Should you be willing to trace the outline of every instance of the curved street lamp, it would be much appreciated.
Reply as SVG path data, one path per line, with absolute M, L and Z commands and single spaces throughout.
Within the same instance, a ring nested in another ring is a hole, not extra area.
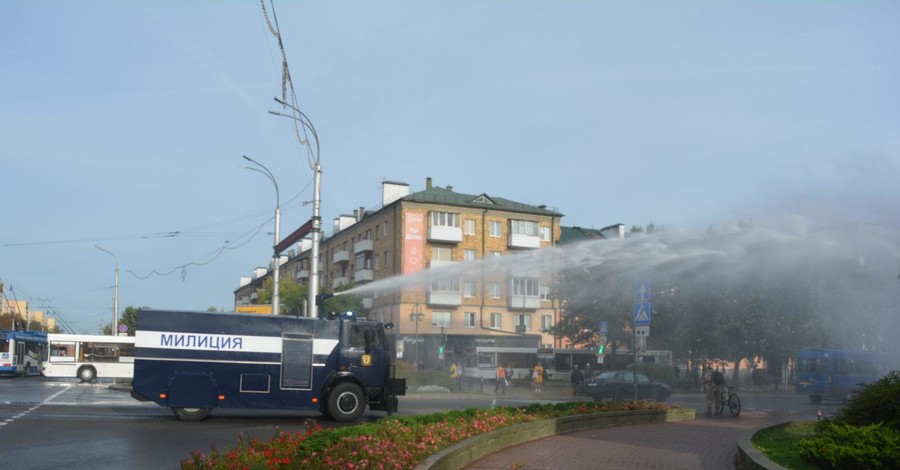
M 269 169 L 262 164 L 249 157 L 244 155 L 244 159 L 258 166 L 263 169 L 244 166 L 243 168 L 258 172 L 268 177 L 275 187 L 276 195 L 275 224 L 274 232 L 273 259 L 274 268 L 273 275 L 272 311 L 275 316 L 280 314 L 279 277 L 280 268 L 279 264 L 279 254 L 275 248 L 280 243 L 280 195 L 278 185 L 276 179 Z
M 300 125 L 304 133 L 308 130 L 312 134 L 315 145 L 315 158 L 312 169 L 314 173 L 313 198 L 313 212 L 311 220 L 312 224 L 311 230 L 312 238 L 312 244 L 310 252 L 310 272 L 308 294 L 308 318 L 317 318 L 317 304 L 315 300 L 319 289 L 318 265 L 319 261 L 319 248 L 321 233 L 320 198 L 320 190 L 322 170 L 320 160 L 320 149 L 318 135 L 310 119 L 300 110 L 288 102 L 275 98 L 276 102 L 286 108 L 290 108 L 295 114 L 285 114 L 269 110 L 269 114 L 290 118 L 296 123 Z M 306 145 L 312 150 L 307 138 Z
M 113 310 L 113 320 L 111 328 L 111 335 L 116 337 L 118 329 L 118 300 L 119 278 L 119 273 L 120 269 L 117 257 L 111 252 L 95 244 L 96 248 L 112 256 L 115 261 L 115 283 L 114 287 Z

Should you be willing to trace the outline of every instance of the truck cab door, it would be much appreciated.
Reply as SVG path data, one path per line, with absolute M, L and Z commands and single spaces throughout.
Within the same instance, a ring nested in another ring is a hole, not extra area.
M 388 365 L 387 353 L 383 339 L 374 324 L 366 324 L 346 322 L 345 327 L 345 332 L 348 339 L 346 351 L 349 371 L 360 377 L 367 387 L 380 387 L 384 385 L 385 371 Z

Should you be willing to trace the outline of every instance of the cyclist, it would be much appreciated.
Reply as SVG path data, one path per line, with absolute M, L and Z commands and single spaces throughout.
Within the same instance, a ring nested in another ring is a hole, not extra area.
M 722 410 L 721 408 L 722 404 L 722 390 L 726 383 L 724 372 L 717 367 L 713 373 L 711 378 L 712 392 L 714 399 L 714 404 L 717 415 L 721 414 Z

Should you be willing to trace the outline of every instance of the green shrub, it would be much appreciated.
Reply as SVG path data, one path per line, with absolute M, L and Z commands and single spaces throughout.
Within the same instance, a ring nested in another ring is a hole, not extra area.
M 900 468 L 900 433 L 880 424 L 876 424 L 858 427 L 842 423 L 827 422 L 820 433 L 813 437 L 800 440 L 798 444 L 798 451 L 802 457 L 826 469 L 883 469 Z
M 859 394 L 852 399 L 835 417 L 836 422 L 845 423 L 850 425 L 861 426 L 878 423 L 882 423 L 886 426 L 900 432 L 900 372 L 895 371 L 869 385 L 863 385 Z

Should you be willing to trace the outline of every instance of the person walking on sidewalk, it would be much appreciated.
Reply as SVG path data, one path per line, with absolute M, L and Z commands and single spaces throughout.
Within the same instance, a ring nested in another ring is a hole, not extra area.
M 540 361 L 538 361 L 534 367 L 532 373 L 535 393 L 540 393 L 543 381 L 544 369 Z
M 584 380 L 584 376 L 583 372 L 579 369 L 576 363 L 570 377 L 573 391 L 573 396 L 577 395 L 582 384 Z
M 501 365 L 499 365 L 496 370 L 496 374 L 495 395 L 499 394 L 498 392 L 502 391 L 502 394 L 505 395 L 507 387 L 506 369 Z

